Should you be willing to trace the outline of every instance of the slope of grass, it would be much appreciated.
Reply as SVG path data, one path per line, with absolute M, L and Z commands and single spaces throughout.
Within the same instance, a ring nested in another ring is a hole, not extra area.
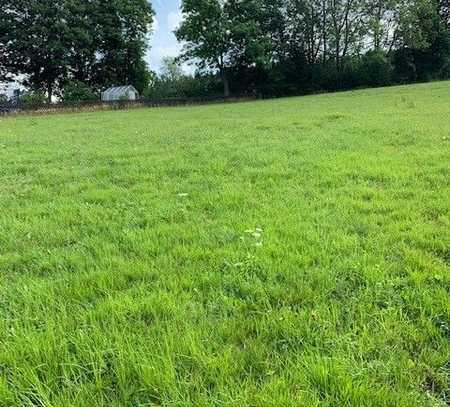
M 227 105 L 1 119 L 0 124 L 0 406 L 399 406 L 439 406 L 449 403 L 450 343 L 450 82 Z

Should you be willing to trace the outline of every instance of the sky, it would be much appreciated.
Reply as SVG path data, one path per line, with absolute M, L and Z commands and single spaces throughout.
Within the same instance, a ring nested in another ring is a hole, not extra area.
M 151 48 L 147 54 L 146 59 L 151 69 L 157 71 L 159 70 L 162 58 L 166 56 L 177 56 L 181 50 L 181 46 L 177 41 L 173 33 L 179 24 L 182 17 L 180 9 L 181 0 L 151 0 L 152 5 L 156 13 L 153 29 L 154 31 L 150 41 Z

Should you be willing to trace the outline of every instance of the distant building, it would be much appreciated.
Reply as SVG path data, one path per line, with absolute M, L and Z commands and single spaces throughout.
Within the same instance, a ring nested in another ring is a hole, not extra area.
M 126 86 L 112 87 L 104 91 L 101 95 L 102 100 L 107 102 L 111 101 L 126 100 L 137 100 L 139 97 L 139 92 L 131 85 Z

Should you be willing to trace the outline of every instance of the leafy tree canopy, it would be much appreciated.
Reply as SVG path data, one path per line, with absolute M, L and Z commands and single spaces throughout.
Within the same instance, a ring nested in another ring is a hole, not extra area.
M 44 90 L 49 101 L 55 92 L 60 93 L 66 82 L 73 80 L 82 81 L 96 88 L 100 88 L 115 84 L 133 84 L 141 91 L 148 82 L 147 68 L 143 59 L 147 44 L 147 38 L 153 19 L 153 9 L 147 0 L 3 0 L 0 10 L 0 75 L 8 80 L 8 74 L 23 75 L 25 84 L 32 89 Z

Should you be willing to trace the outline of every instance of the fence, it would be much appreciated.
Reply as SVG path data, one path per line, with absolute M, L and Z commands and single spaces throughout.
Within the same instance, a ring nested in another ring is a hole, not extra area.
M 0 115 L 41 114 L 50 114 L 60 112 L 78 112 L 121 109 L 129 109 L 143 107 L 151 108 L 183 106 L 233 102 L 255 100 L 259 98 L 257 96 L 246 96 L 220 97 L 180 98 L 156 99 L 121 100 L 119 101 L 95 101 L 73 102 L 43 103 L 36 104 L 30 103 L 23 103 L 19 101 L 0 103 Z

